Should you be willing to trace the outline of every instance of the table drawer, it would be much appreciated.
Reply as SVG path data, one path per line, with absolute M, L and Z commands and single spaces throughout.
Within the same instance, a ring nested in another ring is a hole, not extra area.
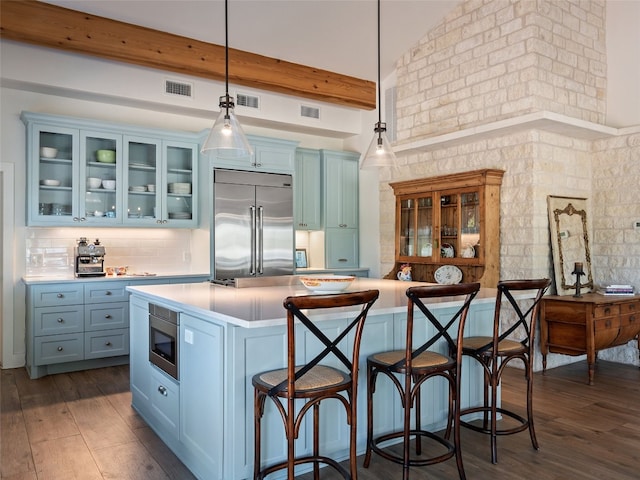
M 129 328 L 129 304 L 126 302 L 114 302 L 116 303 L 84 305 L 84 329 L 86 332 L 102 330 Z
M 594 307 L 593 311 L 593 315 L 595 319 L 611 316 L 615 316 L 619 315 L 620 311 L 620 305 L 602 305 Z
M 84 341 L 85 359 L 91 359 L 125 355 L 129 355 L 129 328 L 120 329 L 92 332 L 84 334 Z
M 35 338 L 35 365 L 42 365 L 78 361 L 84 358 L 84 349 L 83 333 L 74 334 L 56 335 L 44 337 L 39 337 Z
M 128 293 L 126 290 L 127 282 L 98 282 L 98 283 L 85 284 L 84 299 L 84 304 L 93 303 L 117 302 L 124 301 L 128 301 Z
M 40 307 L 64 305 L 75 305 L 84 303 L 84 290 L 83 285 L 65 284 L 60 284 L 56 285 L 39 285 L 30 287 L 31 300 L 34 307 Z
M 70 306 L 40 307 L 34 309 L 33 328 L 34 336 L 52 335 L 74 333 L 82 332 L 84 327 L 84 311 L 82 306 L 76 305 Z

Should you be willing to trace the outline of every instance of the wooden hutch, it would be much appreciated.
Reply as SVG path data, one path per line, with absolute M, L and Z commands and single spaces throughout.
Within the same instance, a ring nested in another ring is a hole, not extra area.
M 436 177 L 390 183 L 396 198 L 395 267 L 385 278 L 394 279 L 403 264 L 410 264 L 412 268 L 412 277 L 414 281 L 436 282 L 436 272 L 439 268 L 438 277 L 453 272 L 454 277 L 459 274 L 457 269 L 462 272 L 462 282 L 480 282 L 483 287 L 495 287 L 499 279 L 500 271 L 500 190 L 504 170 L 485 169 Z M 449 265 L 456 268 L 442 267 Z

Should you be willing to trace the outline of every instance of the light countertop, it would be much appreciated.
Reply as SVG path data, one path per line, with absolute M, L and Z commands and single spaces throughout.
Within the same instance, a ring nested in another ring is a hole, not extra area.
M 311 294 L 303 285 L 241 288 L 214 285 L 208 282 L 203 283 L 139 286 L 128 286 L 127 290 L 146 301 L 158 303 L 174 310 L 192 315 L 199 318 L 224 322 L 241 327 L 250 328 L 284 325 L 287 321 L 283 301 L 286 297 Z M 406 282 L 366 278 L 356 278 L 345 292 L 375 289 L 380 290 L 380 296 L 368 314 L 388 314 L 405 311 L 407 302 L 406 289 L 411 286 L 425 286 L 423 282 Z M 314 320 L 344 318 L 349 309 L 336 308 L 324 314 L 317 311 L 313 313 Z M 494 303 L 497 290 L 482 288 L 473 303 Z M 429 302 L 443 308 L 460 305 L 461 297 L 449 297 Z
M 87 282 L 112 281 L 126 281 L 131 282 L 156 279 L 170 282 L 188 278 L 191 279 L 201 277 L 202 281 L 207 281 L 210 277 L 209 273 L 163 273 L 165 274 L 145 275 L 141 274 L 123 275 L 118 276 L 112 275 L 89 277 L 76 277 L 72 274 L 64 275 L 49 275 L 25 276 L 21 279 L 25 285 Z

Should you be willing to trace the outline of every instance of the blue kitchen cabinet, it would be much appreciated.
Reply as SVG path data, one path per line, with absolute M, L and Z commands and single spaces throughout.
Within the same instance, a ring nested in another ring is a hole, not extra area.
M 223 479 L 223 441 L 228 429 L 224 424 L 225 361 L 223 343 L 224 327 L 197 318 L 183 313 L 180 316 L 180 440 L 184 453 L 188 457 L 191 470 L 199 477 L 214 480 Z
M 197 134 L 187 132 L 178 132 L 64 116 L 24 112 L 20 115 L 27 129 L 27 225 L 32 226 L 169 227 L 195 228 L 198 222 L 197 182 L 198 152 Z M 115 151 L 115 158 L 110 159 L 97 156 L 100 150 Z M 42 152 L 42 147 L 49 147 L 49 152 Z
M 324 172 L 325 240 L 325 268 L 347 268 L 359 266 L 359 213 L 358 202 L 359 196 L 358 183 L 358 163 L 359 155 L 355 153 L 321 150 Z
M 294 225 L 296 230 L 320 230 L 322 227 L 321 211 L 322 207 L 321 174 L 321 164 L 320 151 L 306 148 L 298 148 L 296 151 L 295 162 L 294 185 Z
M 251 135 L 246 136 L 253 150 L 253 155 L 241 157 L 231 155 L 219 154 L 210 154 L 210 162 L 214 168 L 223 168 L 270 173 L 277 173 L 292 174 L 294 171 L 294 166 L 295 152 L 298 142 Z M 206 138 L 208 131 L 202 133 L 202 139 Z

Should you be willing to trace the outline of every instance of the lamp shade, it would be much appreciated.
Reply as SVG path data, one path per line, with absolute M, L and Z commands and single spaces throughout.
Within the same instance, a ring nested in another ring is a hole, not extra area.
M 244 132 L 233 111 L 233 101 L 227 96 L 223 96 L 220 100 L 221 111 L 214 124 L 201 149 L 201 153 L 211 153 L 226 157 L 244 157 L 251 156 L 253 151 Z
M 367 150 L 362 157 L 360 164 L 360 168 L 363 169 L 383 167 L 396 167 L 396 158 L 394 153 L 386 136 L 386 124 L 378 122 L 374 130 L 375 134 Z

